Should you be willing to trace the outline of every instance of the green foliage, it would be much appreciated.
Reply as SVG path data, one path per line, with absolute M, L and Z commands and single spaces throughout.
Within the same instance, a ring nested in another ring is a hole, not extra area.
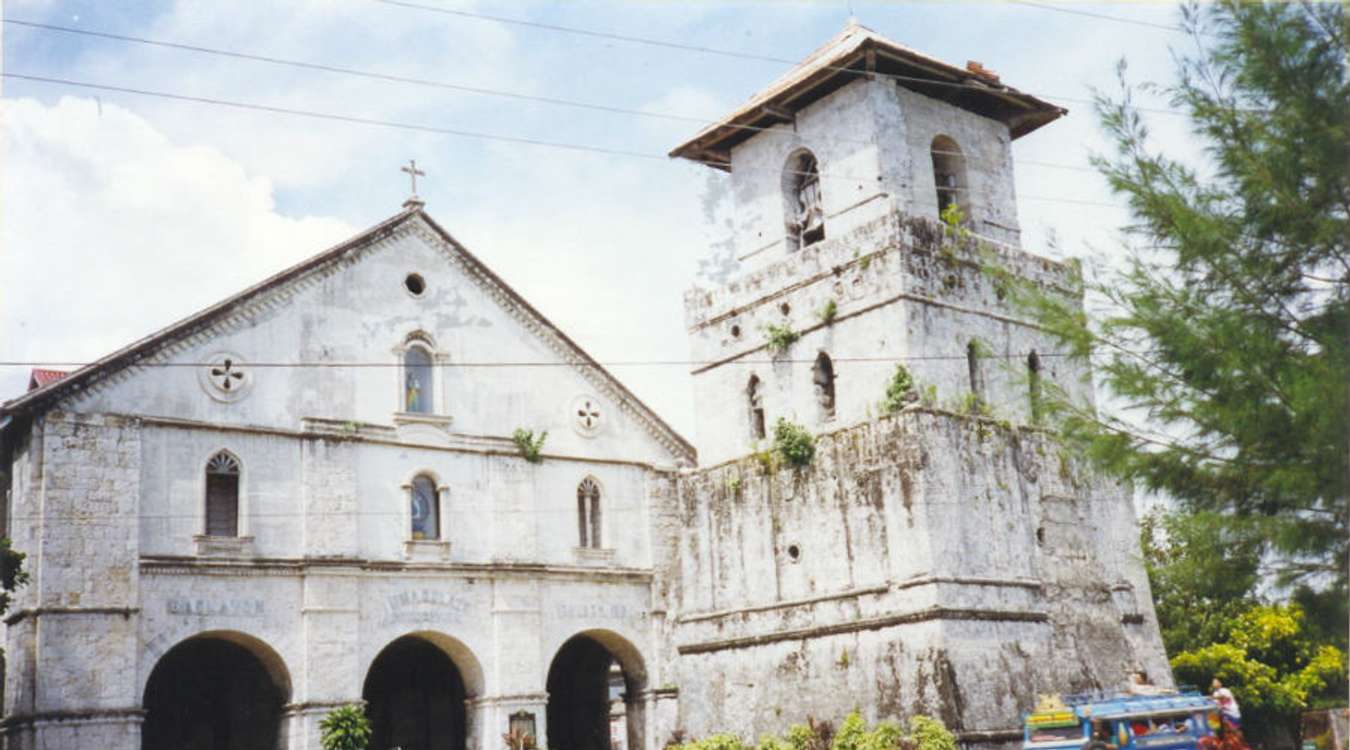
M 966 217 L 958 202 L 951 202 L 942 211 L 940 215 L 940 219 L 948 228 L 955 229 L 959 228 L 965 223 Z
M 882 404 L 882 411 L 886 414 L 895 414 L 907 404 L 918 399 L 913 378 L 903 364 L 897 364 L 891 380 L 888 384 Z
M 920 715 L 912 717 L 909 723 L 910 736 L 916 745 L 916 750 L 957 750 L 957 744 L 954 736 L 940 720 Z
M 778 469 L 777 459 L 773 451 L 765 449 L 756 451 L 751 454 L 751 458 L 757 463 L 762 474 L 767 475 L 771 474 Z
M 1350 78 L 1346 70 L 1345 6 L 1340 3 L 1262 3 L 1223 0 L 1184 8 L 1182 22 L 1192 33 L 1195 52 L 1176 58 L 1178 84 L 1150 92 L 1162 95 L 1187 114 L 1200 147 L 1174 158 L 1158 151 L 1122 68 L 1120 96 L 1097 95 L 1097 110 L 1115 153 L 1093 158 L 1114 192 L 1127 200 L 1133 217 L 1125 234 L 1135 253 L 1122 268 L 1085 283 L 1088 298 L 1101 300 L 1102 309 L 1089 319 L 1073 296 L 1039 292 L 1024 283 L 1013 295 L 1058 342 L 1056 349 L 1093 364 L 1110 400 L 1143 420 L 1097 413 L 1048 390 L 1043 397 L 1061 434 L 1107 472 L 1238 526 L 1259 520 L 1263 558 L 1284 586 L 1302 582 L 1336 590 L 1346 600 L 1350 526 L 1345 417 L 1350 406 L 1350 177 Z
M 524 459 L 531 463 L 538 463 L 542 461 L 541 453 L 542 447 L 548 435 L 548 431 L 543 431 L 536 437 L 533 431 L 522 428 L 517 428 L 512 435 L 512 440 Z
M 332 710 L 321 720 L 319 725 L 321 736 L 320 742 L 322 750 L 367 750 L 372 734 L 371 722 L 360 705 L 346 705 Z
M 773 354 L 780 355 L 786 352 L 799 338 L 799 334 L 786 325 L 767 324 L 764 328 L 767 346 Z
M 1232 690 L 1242 709 L 1245 728 L 1257 737 L 1270 733 L 1278 723 L 1292 727 L 1301 711 L 1313 706 L 1339 704 L 1347 690 L 1347 663 L 1345 653 L 1334 645 L 1315 643 L 1308 638 L 1302 610 L 1296 605 L 1255 605 L 1230 620 L 1228 633 L 1218 642 L 1173 655 L 1171 662 L 1177 681 L 1205 685 L 1216 677 Z
M 1178 682 L 1207 686 L 1216 677 L 1234 692 L 1243 710 L 1244 731 L 1255 740 L 1294 732 L 1299 711 L 1342 701 L 1347 688 L 1345 602 L 1331 594 L 1303 589 L 1296 591 L 1289 604 L 1266 604 L 1252 594 L 1261 581 L 1264 519 L 1246 519 L 1241 524 L 1213 513 L 1151 513 L 1141 523 L 1141 545 L 1164 641 Z
M 831 297 L 817 313 L 817 316 L 824 325 L 831 325 L 837 316 L 838 308 L 836 300 Z
M 728 478 L 726 484 L 728 491 L 735 495 L 739 495 L 743 485 L 743 481 L 741 476 L 737 475 Z
M 959 413 L 973 416 L 992 417 L 992 410 L 986 401 L 977 394 L 972 392 L 966 392 L 955 405 L 953 410 Z
M 6 613 L 11 603 L 13 592 L 20 586 L 28 582 L 30 576 L 23 568 L 23 562 L 26 558 L 26 554 L 15 551 L 12 547 L 11 540 L 7 538 L 0 538 L 0 614 Z
M 787 464 L 794 467 L 803 467 L 810 464 L 815 454 L 815 438 L 807 429 L 780 417 L 774 425 L 773 444 L 774 453 Z
M 807 723 L 791 725 L 782 737 L 766 734 L 762 736 L 754 750 L 957 750 L 955 738 L 939 720 L 923 716 L 915 716 L 910 720 L 907 733 L 895 722 L 883 721 L 870 729 L 859 713 L 854 711 L 844 718 L 836 733 L 830 722 L 808 719 Z M 738 737 L 727 734 L 718 734 L 703 740 L 678 745 L 676 750 L 748 750 Z
M 683 743 L 677 746 L 677 750 L 749 750 L 739 737 L 728 733 L 720 733 L 701 739 Z

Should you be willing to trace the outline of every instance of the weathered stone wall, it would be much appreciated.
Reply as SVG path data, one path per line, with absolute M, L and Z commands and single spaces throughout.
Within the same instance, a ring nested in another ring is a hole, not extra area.
M 1129 669 L 1167 675 L 1142 566 L 1134 554 L 1135 527 L 1128 497 L 1119 488 L 1089 479 L 1040 432 L 913 406 L 900 414 L 823 435 L 811 467 L 765 472 L 753 458 L 693 473 L 681 484 L 680 507 L 683 534 L 678 584 L 671 592 L 672 635 L 678 655 L 681 727 L 696 735 L 729 729 L 749 737 L 810 717 L 837 719 L 856 707 L 871 719 L 934 713 L 971 741 L 1007 741 L 1038 693 L 1124 686 Z
M 139 614 L 137 527 L 141 450 L 138 420 L 52 411 L 36 422 L 15 467 L 13 518 L 16 546 L 26 553 L 30 583 L 21 590 L 9 615 L 6 725 L 14 747 L 116 747 L 137 733 L 140 720 L 139 702 L 135 687 Z
M 1006 125 L 902 87 L 889 79 L 867 80 L 861 78 L 836 89 L 796 111 L 793 122 L 776 125 L 745 140 L 731 150 L 731 179 L 735 210 L 734 239 L 737 257 L 754 269 L 791 254 L 793 248 L 787 243 L 785 177 L 791 156 L 806 148 L 817 158 L 826 238 L 843 234 L 896 209 L 911 216 L 938 219 L 932 152 L 933 138 L 943 134 L 958 143 L 969 189 L 958 199 L 977 234 L 1015 245 L 1020 235 L 1017 221 L 1010 133 Z
M 844 234 L 831 237 L 779 261 L 748 272 L 717 290 L 694 289 L 686 294 L 686 320 L 689 330 L 696 407 L 696 426 L 701 465 L 713 465 L 754 450 L 746 385 L 752 375 L 759 379 L 768 423 L 781 416 L 819 431 L 858 423 L 879 414 L 881 400 L 898 364 L 903 364 L 920 384 L 930 386 L 939 404 L 956 407 L 972 389 L 967 367 L 967 345 L 976 340 L 980 348 L 981 399 L 1001 418 L 1030 422 L 1027 361 L 1030 351 L 1039 353 L 1044 388 L 1058 387 L 1078 403 L 1092 404 L 1092 391 L 1083 364 L 1058 355 L 1056 342 L 1013 306 L 1006 287 L 984 267 L 992 263 L 1052 294 L 1075 300 L 1075 268 L 1013 249 L 961 239 L 934 222 L 890 212 Z M 835 413 L 831 416 L 820 410 L 811 372 L 814 360 L 823 351 L 835 361 Z M 787 326 L 801 337 L 783 353 L 767 348 L 766 327 Z M 823 321 L 821 313 L 833 301 L 834 320 Z

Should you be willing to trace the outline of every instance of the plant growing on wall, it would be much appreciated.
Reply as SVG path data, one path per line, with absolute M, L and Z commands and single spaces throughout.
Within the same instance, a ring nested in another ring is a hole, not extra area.
M 887 415 L 896 413 L 906 405 L 918 400 L 918 393 L 911 375 L 903 364 L 897 364 L 895 372 L 887 386 L 884 399 L 882 403 L 882 410 Z
M 837 316 L 838 308 L 837 301 L 831 298 L 825 304 L 817 313 L 817 316 L 824 325 L 831 325 Z
M 12 549 L 11 542 L 9 538 L 0 538 L 0 614 L 6 612 L 11 602 L 12 593 L 21 585 L 25 584 L 29 579 L 28 573 L 23 570 L 23 562 L 26 555 Z
M 780 355 L 786 352 L 794 342 L 798 340 L 799 334 L 786 325 L 767 324 L 764 328 L 766 346 L 776 355 Z
M 517 428 L 512 435 L 512 439 L 524 459 L 531 463 L 540 463 L 541 459 L 541 449 L 548 435 L 548 431 L 543 431 L 536 437 L 533 431 L 522 428 Z
M 774 425 L 774 452 L 786 463 L 795 467 L 803 467 L 810 464 L 814 456 L 815 450 L 815 439 L 807 429 L 780 417 Z
M 329 712 L 320 722 L 319 726 L 321 734 L 320 743 L 323 750 L 367 750 L 372 734 L 371 722 L 361 706 L 353 704 L 339 707 Z

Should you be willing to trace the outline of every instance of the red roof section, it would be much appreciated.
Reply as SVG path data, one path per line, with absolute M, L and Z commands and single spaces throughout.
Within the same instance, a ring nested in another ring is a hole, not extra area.
M 31 391 L 63 378 L 68 374 L 66 371 L 38 368 L 33 368 L 31 372 L 27 390 Z

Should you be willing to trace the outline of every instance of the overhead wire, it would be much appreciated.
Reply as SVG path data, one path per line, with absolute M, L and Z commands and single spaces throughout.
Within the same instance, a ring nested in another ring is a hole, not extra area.
M 665 162 L 669 160 L 668 155 L 589 145 L 397 121 L 225 99 L 82 81 L 72 79 L 3 71 L 0 75 L 6 78 L 144 96 L 216 106 L 364 125 L 390 128 L 475 139 L 551 148 Z M 865 176 L 785 170 L 782 173 L 856 182 L 875 182 L 880 176 Z M 1022 195 L 1023 199 L 1098 206 L 1119 210 L 1126 210 L 1117 204 L 1047 196 Z M 725 169 L 729 164 L 720 161 L 689 159 L 694 162 Z
M 447 15 L 616 41 L 730 57 L 793 65 L 801 64 L 801 60 L 777 56 L 704 46 L 646 37 L 532 21 L 401 0 L 371 0 L 376 3 Z M 825 65 L 820 69 L 857 75 L 928 84 L 945 87 L 989 92 L 998 90 L 986 84 L 971 84 L 956 82 L 934 81 L 928 78 L 889 73 L 864 71 L 842 66 Z M 1093 100 L 1054 94 L 1019 92 L 1023 94 L 1079 104 L 1094 104 Z M 1179 116 L 1188 115 L 1170 108 L 1135 107 L 1138 111 Z
M 9 18 L 4 18 L 3 23 L 22 27 L 146 45 L 301 69 L 439 89 L 610 113 L 707 125 L 718 124 L 719 119 L 637 109 L 555 97 L 549 97 L 497 89 L 327 64 L 150 38 Z M 1090 172 L 1097 171 L 1087 166 L 1023 159 L 1015 159 L 1019 163 L 1042 167 Z M 777 127 L 732 123 L 725 123 L 729 129 L 794 135 Z M 933 150 L 935 154 L 960 156 L 970 161 L 985 162 L 960 152 Z M 839 137 L 837 141 L 870 145 L 874 141 Z

